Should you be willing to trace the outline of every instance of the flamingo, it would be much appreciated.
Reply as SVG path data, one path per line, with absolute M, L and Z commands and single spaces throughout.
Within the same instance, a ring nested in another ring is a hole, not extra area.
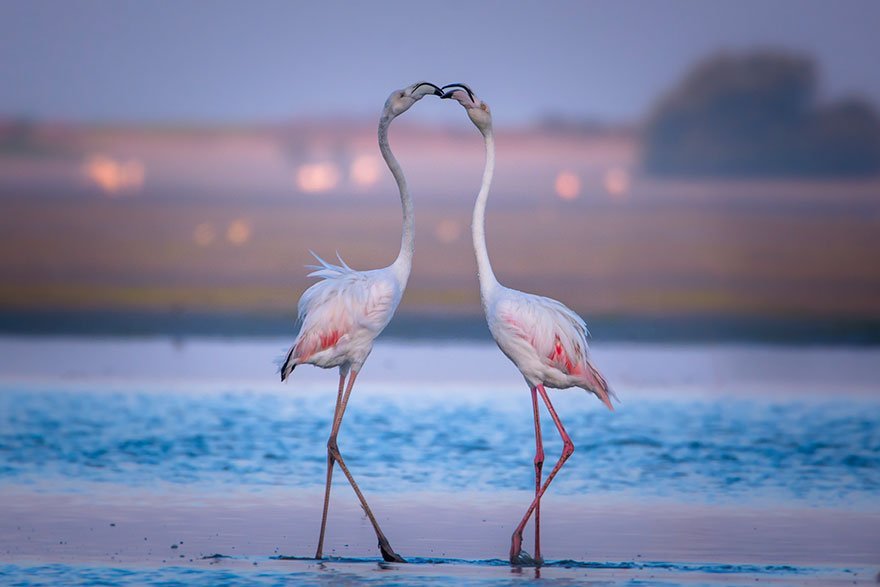
M 594 394 L 613 412 L 611 397 L 616 397 L 590 359 L 587 338 L 589 334 L 584 319 L 556 300 L 508 288 L 498 282 L 491 267 L 485 237 L 485 210 L 495 165 L 495 152 L 491 113 L 487 104 L 478 98 L 466 84 L 455 83 L 445 86 L 442 98 L 455 100 L 463 106 L 471 120 L 485 138 L 486 162 L 481 187 L 473 210 L 472 235 L 477 262 L 482 306 L 491 334 L 501 350 L 521 372 L 531 392 L 536 442 L 535 467 L 535 496 L 511 538 L 510 560 L 512 564 L 541 564 L 540 535 L 540 501 L 553 479 L 574 450 L 574 446 L 551 402 L 545 387 L 561 389 L 579 387 Z M 537 395 L 540 395 L 563 441 L 563 452 L 542 485 L 542 470 L 544 459 Z M 535 553 L 534 558 L 522 550 L 523 531 L 533 511 L 535 515 Z
M 303 293 L 298 304 L 298 318 L 301 328 L 281 368 L 281 381 L 285 381 L 298 364 L 311 364 L 323 368 L 339 367 L 339 384 L 333 423 L 327 445 L 327 472 L 321 526 L 315 558 L 321 560 L 325 533 L 334 464 L 338 464 L 351 485 L 376 533 L 380 551 L 384 560 L 391 562 L 405 562 L 391 547 L 339 451 L 337 437 L 345 410 L 357 376 L 370 353 L 375 339 L 389 323 L 402 297 L 410 274 L 414 249 L 414 220 L 413 205 L 402 170 L 390 148 L 387 134 L 390 123 L 426 95 L 443 95 L 439 87 L 427 82 L 418 82 L 404 89 L 393 92 L 386 101 L 378 126 L 378 141 L 382 155 L 398 185 L 403 210 L 403 227 L 400 251 L 396 260 L 388 267 L 367 271 L 358 271 L 351 268 L 337 255 L 340 265 L 331 265 L 312 252 L 319 264 L 308 267 L 315 270 L 308 276 L 322 278 Z

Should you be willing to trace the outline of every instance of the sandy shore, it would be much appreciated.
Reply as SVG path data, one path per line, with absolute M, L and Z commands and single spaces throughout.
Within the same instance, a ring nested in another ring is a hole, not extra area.
M 0 549 L 6 561 L 34 560 L 151 563 L 195 562 L 214 554 L 255 558 L 279 555 L 306 557 L 313 555 L 319 522 L 321 493 L 316 490 L 271 490 L 255 493 L 200 494 L 171 486 L 151 493 L 106 485 L 92 489 L 81 487 L 75 492 L 29 492 L 20 487 L 0 489 Z M 683 561 L 731 564 L 815 566 L 869 566 L 877 563 L 877 546 L 880 542 L 880 511 L 778 507 L 689 505 L 658 500 L 631 500 L 584 496 L 548 496 L 543 505 L 543 549 L 547 560 L 599 561 Z M 527 493 L 441 493 L 381 494 L 369 498 L 394 547 L 405 557 L 481 560 L 506 557 L 511 530 L 530 499 Z M 334 490 L 329 526 L 327 554 L 347 558 L 378 557 L 373 532 L 350 490 L 339 484 Z M 531 548 L 531 536 L 527 533 L 526 548 Z
M 838 585 L 872 582 L 877 565 L 876 547 L 880 542 L 880 514 L 834 510 L 694 506 L 658 502 L 650 503 L 549 495 L 544 507 L 543 546 L 548 565 L 538 570 L 512 568 L 504 562 L 510 531 L 529 494 L 418 494 L 374 496 L 371 502 L 395 548 L 414 564 L 392 566 L 379 562 L 373 533 L 347 487 L 336 487 L 330 515 L 326 562 L 311 561 L 318 529 L 320 494 L 314 491 L 278 491 L 255 494 L 201 495 L 178 490 L 148 494 L 130 490 L 77 493 L 32 493 L 4 490 L 0 514 L 0 551 L 11 572 L 42 572 L 42 565 L 62 565 L 100 575 L 110 569 L 126 569 L 141 581 L 149 581 L 153 572 L 165 574 L 172 565 L 194 572 L 222 569 L 231 575 L 195 575 L 189 579 L 251 581 L 275 576 L 305 584 L 335 581 L 393 580 L 405 584 L 452 580 L 477 583 L 538 578 L 571 581 L 690 583 L 745 584 L 749 583 Z

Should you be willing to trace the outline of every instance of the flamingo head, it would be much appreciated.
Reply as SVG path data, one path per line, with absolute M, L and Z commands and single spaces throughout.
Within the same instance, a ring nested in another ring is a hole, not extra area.
M 454 83 L 443 86 L 444 93 L 441 98 L 457 100 L 466 110 L 470 119 L 480 131 L 484 133 L 491 129 L 492 121 L 491 116 L 491 112 L 488 105 L 477 97 L 469 87 L 462 83 Z
M 424 96 L 433 94 L 439 96 L 443 95 L 441 88 L 429 82 L 422 81 L 413 84 L 403 89 L 394 91 L 389 97 L 385 106 L 387 112 L 393 117 L 395 117 L 403 113 Z

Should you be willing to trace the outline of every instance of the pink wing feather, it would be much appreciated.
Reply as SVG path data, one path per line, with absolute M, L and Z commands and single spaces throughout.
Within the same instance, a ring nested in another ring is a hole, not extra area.
M 396 306 L 394 285 L 382 270 L 361 272 L 352 269 L 340 258 L 340 265 L 331 265 L 313 253 L 320 265 L 309 266 L 315 270 L 308 276 L 322 278 L 304 292 L 298 303 L 298 320 L 301 324 L 300 331 L 281 370 L 284 379 L 297 364 L 309 362 L 316 355 L 335 348 L 343 341 L 350 342 L 355 333 L 368 334 L 358 338 L 360 346 L 371 347 L 372 339 L 382 331 L 390 319 Z M 348 353 L 358 353 L 350 344 L 346 346 Z M 318 362 L 323 362 L 328 358 L 325 354 Z
M 587 338 L 589 333 L 585 323 L 577 314 L 556 300 L 509 289 L 510 295 L 498 304 L 497 310 L 499 318 L 500 334 L 506 338 L 513 337 L 523 342 L 509 346 L 508 355 L 522 371 L 523 367 L 517 360 L 516 348 L 525 342 L 528 346 L 529 355 L 546 366 L 554 368 L 563 374 L 572 377 L 576 384 L 595 393 L 606 406 L 613 410 L 609 397 L 614 397 L 605 380 L 590 362 Z

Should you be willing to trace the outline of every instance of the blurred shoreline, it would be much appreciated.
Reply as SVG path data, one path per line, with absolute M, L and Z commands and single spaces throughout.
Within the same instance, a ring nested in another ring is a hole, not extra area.
M 800 346 L 828 345 L 839 346 L 880 346 L 880 319 L 817 318 L 807 319 L 778 317 L 716 315 L 650 316 L 604 316 L 587 317 L 593 342 L 671 343 L 676 344 L 721 343 L 746 343 Z M 267 337 L 293 337 L 297 330 L 294 313 L 196 312 L 109 310 L 32 310 L 16 311 L 0 310 L 0 335 L 84 337 L 128 337 L 157 336 L 177 338 L 204 337 L 240 338 Z M 464 313 L 425 313 L 403 312 L 395 316 L 382 335 L 382 339 L 406 341 L 475 341 L 492 342 L 483 315 Z
M 84 392 L 150 389 L 213 394 L 246 389 L 284 395 L 313 391 L 329 403 L 336 373 L 318 368 L 298 368 L 290 384 L 281 382 L 277 372 L 293 337 L 289 334 L 275 337 L 227 338 L 204 336 L 36 336 L 0 335 L 0 392 L 30 390 L 77 390 Z M 795 396 L 801 401 L 811 396 L 821 401 L 848 396 L 876 400 L 880 375 L 880 350 L 877 346 L 783 345 L 727 343 L 723 342 L 679 344 L 597 341 L 591 349 L 594 360 L 628 406 L 635 396 L 683 400 L 713 396 L 776 398 Z M 499 390 L 525 390 L 521 376 L 491 340 L 404 340 L 382 336 L 377 340 L 368 363 L 369 376 L 359 381 L 359 392 L 405 398 L 417 393 L 419 397 L 474 399 L 497 396 Z M 598 407 L 593 401 L 583 405 L 583 391 L 559 394 L 561 405 Z

